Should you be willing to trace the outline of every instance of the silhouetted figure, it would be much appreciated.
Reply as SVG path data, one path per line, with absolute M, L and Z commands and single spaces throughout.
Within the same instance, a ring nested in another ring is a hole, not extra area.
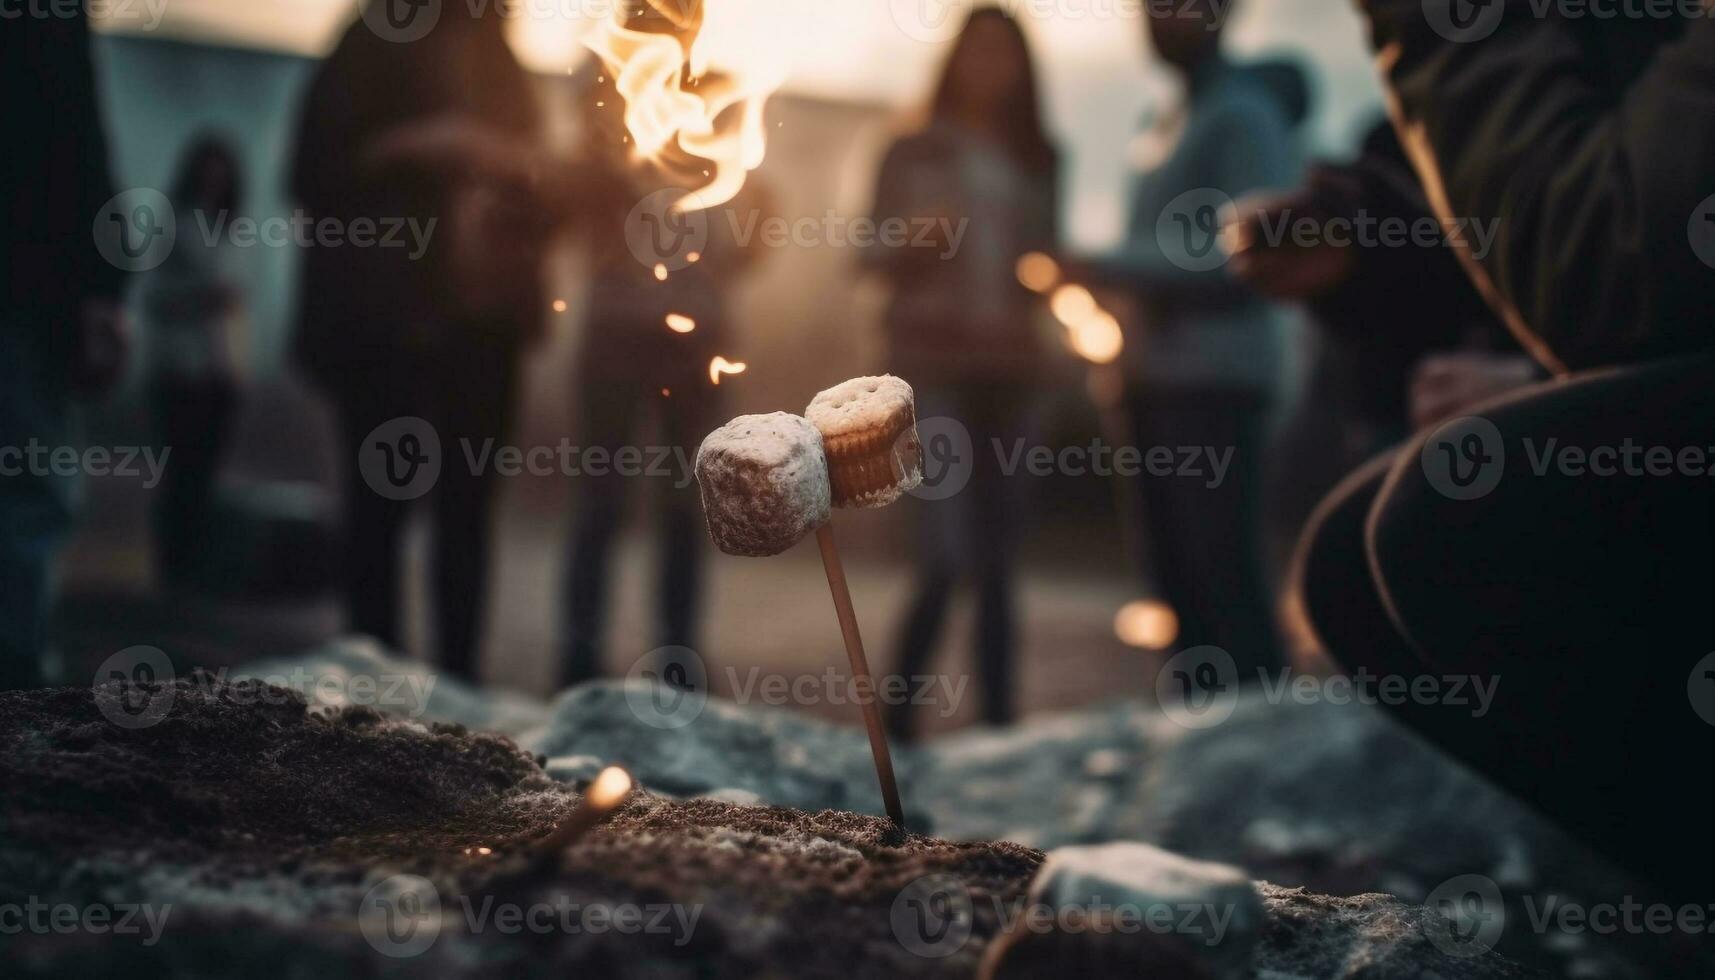
M 878 176 L 874 213 L 878 230 L 903 220 L 916 229 L 924 218 L 938 223 L 932 242 L 879 243 L 864 256 L 893 287 L 886 317 L 891 370 L 915 386 L 917 411 L 931 455 L 937 452 L 937 430 L 946 420 L 964 426 L 970 437 L 969 484 L 949 497 L 918 502 L 921 562 L 913 601 L 902 626 L 896 672 L 909 678 L 925 671 L 941 631 L 954 588 L 965 580 L 977 593 L 976 663 L 982 678 L 984 722 L 1000 726 L 1014 719 L 1013 660 L 1016 643 L 1012 567 L 1023 481 L 1004 477 L 994 442 L 1010 447 L 1029 435 L 1033 396 L 1044 358 L 1032 324 L 1033 297 L 1014 277 L 1020 255 L 1054 248 L 1057 222 L 1057 156 L 1041 125 L 1034 67 L 1024 38 L 1014 19 L 994 7 L 973 12 L 942 71 L 925 127 L 893 144 Z M 895 705 L 888 718 L 895 735 L 909 736 L 913 720 L 908 706 Z
M 0 246 L 6 286 L 0 297 L 0 446 L 9 451 L 0 471 L 0 691 L 41 685 L 55 560 L 72 527 L 75 480 L 39 470 L 19 456 L 33 444 L 51 448 L 73 446 L 72 399 L 74 392 L 106 389 L 119 375 L 125 350 L 118 301 L 124 278 L 121 267 L 104 259 L 93 236 L 114 227 L 99 220 L 113 192 L 83 5 L 73 5 L 70 16 L 12 18 L 0 30 L 0 91 L 6 92 L 0 124 L 6 147 L 0 159 Z
M 688 468 L 704 435 L 721 421 L 721 393 L 707 373 L 716 354 L 730 355 L 725 294 L 752 255 L 732 240 L 728 211 L 749 212 L 758 193 L 753 185 L 729 204 L 691 216 L 670 210 L 677 181 L 654 168 L 633 164 L 623 124 L 624 103 L 609 80 L 596 83 L 584 96 L 588 127 L 584 140 L 593 160 L 592 182 L 604 190 L 587 207 L 592 282 L 575 385 L 575 445 L 606 454 L 599 472 L 579 475 L 574 490 L 561 681 L 570 686 L 602 673 L 611 552 L 624 523 L 626 502 L 638 494 L 649 498 L 658 549 L 657 618 L 653 643 L 694 647 L 705 533 L 696 485 Z M 642 207 L 649 241 L 626 237 L 633 207 Z M 662 465 L 662 450 L 671 451 L 671 465 Z M 669 275 L 657 278 L 656 263 Z
M 1715 367 L 1709 323 L 1715 287 L 1715 160 L 1715 23 L 1706 18 L 1588 22 L 1510 16 L 1481 43 L 1458 45 L 1425 28 L 1421 4 L 1369 4 L 1375 40 L 1388 51 L 1388 74 L 1404 142 L 1440 216 L 1502 217 L 1487 255 L 1460 249 L 1461 259 L 1494 309 L 1547 368 L 1571 376 L 1464 410 L 1484 421 L 1427 432 L 1345 482 L 1322 506 L 1305 538 L 1297 588 L 1328 651 L 1348 668 L 1404 675 L 1476 675 L 1500 681 L 1494 710 L 1480 720 L 1452 705 L 1408 704 L 1400 715 L 1443 746 L 1684 901 L 1715 899 L 1715 722 L 1715 677 L 1704 660 L 1715 647 L 1715 542 L 1708 446 L 1715 445 Z
M 147 388 L 158 439 L 171 453 L 154 504 L 154 546 L 158 577 L 168 585 L 184 584 L 204 564 L 211 542 L 205 532 L 214 501 L 217 474 L 231 427 L 243 372 L 243 297 L 224 230 L 236 215 L 242 199 L 238 160 L 228 142 L 207 134 L 195 140 L 184 155 L 172 198 L 183 228 L 200 231 L 182 235 L 164 263 L 145 277 L 139 300 L 147 334 Z M 215 230 L 220 237 L 209 239 L 199 229 Z
M 537 144 L 541 121 L 531 81 L 508 48 L 498 4 L 473 14 L 463 5 L 445 5 L 433 30 L 419 40 L 396 44 L 355 22 L 319 73 L 304 103 L 292 185 L 298 200 L 316 219 L 336 219 L 350 230 L 358 220 L 409 219 L 416 223 L 397 247 L 315 246 L 306 250 L 297 350 L 299 361 L 328 392 L 339 411 L 346 461 L 346 598 L 351 628 L 399 646 L 400 533 L 409 505 L 369 489 L 357 465 L 371 430 L 397 417 L 418 416 L 433 426 L 442 447 L 429 575 L 442 666 L 461 676 L 474 675 L 487 584 L 494 471 L 470 466 L 465 449 L 480 454 L 484 440 L 504 440 L 512 420 L 520 349 L 542 330 L 544 302 L 539 262 L 551 221 L 534 190 L 542 180 Z
M 1283 96 L 1279 64 L 1257 71 L 1234 63 L 1221 53 L 1222 28 L 1231 8 L 1196 0 L 1168 11 L 1151 9 L 1146 23 L 1154 49 L 1182 78 L 1187 92 L 1181 111 L 1157 117 L 1139 145 L 1154 147 L 1133 184 L 1128 238 L 1121 251 L 1094 264 L 1097 281 L 1132 292 L 1141 313 L 1126 326 L 1126 398 L 1139 448 L 1206 446 L 1232 455 L 1228 470 L 1218 485 L 1176 476 L 1140 479 L 1143 528 L 1156 582 L 1179 616 L 1181 647 L 1213 644 L 1230 653 L 1245 679 L 1281 661 L 1261 553 L 1261 511 L 1267 417 L 1279 390 L 1284 356 L 1284 325 L 1276 309 L 1231 277 L 1219 254 L 1217 214 L 1221 202 L 1261 188 L 1292 186 L 1299 172 L 1288 97 Z

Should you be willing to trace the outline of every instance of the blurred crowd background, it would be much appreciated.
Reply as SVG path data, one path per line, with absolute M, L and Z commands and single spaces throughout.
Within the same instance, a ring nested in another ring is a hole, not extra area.
M 53 636 L 61 671 L 75 683 L 114 649 L 151 643 L 186 662 L 213 665 L 297 650 L 346 630 L 339 530 L 348 457 L 335 410 L 293 358 L 305 250 L 263 247 L 225 250 L 219 275 L 232 296 L 221 391 L 180 393 L 175 415 L 149 376 L 163 338 L 148 314 L 172 268 L 134 275 L 128 288 L 142 352 L 121 389 L 85 414 L 89 444 L 175 444 L 181 465 L 203 451 L 210 489 L 185 512 L 163 515 L 162 491 L 119 476 L 85 481 L 86 507 L 66 559 Z M 118 16 L 96 21 L 95 58 L 117 189 L 161 188 L 180 201 L 196 166 L 212 167 L 239 215 L 288 216 L 295 206 L 290 181 L 309 86 L 358 11 L 343 0 L 173 0 L 156 24 Z M 1031 712 L 1151 689 L 1156 664 L 1178 641 L 1170 582 L 1205 533 L 1216 562 L 1241 563 L 1216 515 L 1192 516 L 1164 562 L 1161 520 L 1139 519 L 1140 488 L 1121 478 L 1060 474 L 1028 478 L 1029 492 L 996 519 L 1015 533 L 1015 708 Z M 889 184 L 877 181 L 891 144 L 921 125 L 954 48 L 953 32 L 912 29 L 909 4 L 839 2 L 769 24 L 768 44 L 785 54 L 786 84 L 767 102 L 767 159 L 752 177 L 749 201 L 786 218 L 869 215 Z M 635 480 L 590 516 L 596 488 L 577 478 L 524 476 L 497 481 L 487 611 L 479 626 L 474 673 L 486 683 L 545 695 L 566 680 L 569 546 L 580 518 L 610 532 L 613 561 L 593 572 L 612 607 L 581 671 L 620 674 L 660 641 L 658 537 L 671 534 L 671 516 L 651 507 L 659 481 Z M 1185 115 L 1188 85 L 1152 46 L 1136 5 L 1088 3 L 1019 8 L 1040 90 L 1041 126 L 1058 151 L 1056 228 L 1039 248 L 1111 286 L 1126 279 L 1102 260 L 1124 252 L 1135 175 L 1161 161 L 1161 132 Z M 738 412 L 799 410 L 819 388 L 889 368 L 890 279 L 854 247 L 785 245 L 753 254 L 727 281 L 719 353 L 747 367 L 723 379 L 704 431 Z M 1382 111 L 1359 24 L 1347 5 L 1316 0 L 1247 0 L 1234 10 L 1223 43 L 1235 62 L 1267 62 L 1288 75 L 1286 159 L 1352 159 Z M 936 630 L 935 538 L 918 525 L 946 502 L 908 501 L 898 508 L 841 515 L 841 534 L 873 656 L 888 663 L 902 644 L 943 673 L 974 671 L 976 651 L 995 645 L 981 587 L 954 599 L 947 629 Z M 814 674 L 840 661 L 838 636 L 812 548 L 764 561 L 720 557 L 699 537 L 703 575 L 695 644 L 710 664 Z M 1275 394 L 1257 409 L 1268 449 L 1260 557 L 1271 610 L 1291 544 L 1310 505 L 1374 439 L 1352 448 L 1351 419 L 1304 420 L 1322 337 L 1301 310 L 1278 306 L 1279 346 L 1255 354 Z M 542 339 L 523 356 L 508 444 L 529 446 L 585 437 L 605 394 L 598 350 L 601 232 L 558 237 L 547 249 Z M 1028 400 L 1032 443 L 1056 447 L 1133 441 L 1117 368 L 1092 364 L 1065 345 L 1045 346 Z M 549 142 L 574 150 L 589 134 L 599 71 L 558 13 L 509 18 L 506 37 L 537 93 Z M 429 530 L 423 514 L 405 527 L 404 610 L 395 644 L 433 659 Z M 970 696 L 952 717 L 924 717 L 926 731 L 1003 717 Z M 1098 294 L 1135 330 L 1123 288 Z M 211 543 L 178 560 L 166 552 L 180 539 Z M 1294 650 L 1292 623 L 1281 622 L 1282 644 Z M 641 428 L 633 440 L 651 446 L 661 437 Z

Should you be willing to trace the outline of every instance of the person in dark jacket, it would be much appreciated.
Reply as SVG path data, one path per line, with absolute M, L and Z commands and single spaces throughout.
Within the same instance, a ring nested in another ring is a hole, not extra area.
M 74 481 L 32 468 L 18 456 L 33 444 L 51 449 L 72 445 L 71 404 L 74 391 L 103 389 L 119 377 L 123 351 L 119 300 L 129 253 L 137 256 L 140 268 L 171 243 L 148 231 L 125 240 L 133 217 L 148 230 L 163 230 L 164 215 L 139 211 L 114 194 L 83 5 L 73 5 L 74 16 L 9 20 L 0 31 L 0 89 L 5 92 L 0 128 L 7 136 L 0 160 L 0 256 L 4 257 L 5 292 L 0 297 L 0 450 L 8 457 L 0 461 L 0 691 L 43 684 L 42 665 L 55 559 L 71 528 Z
M 1411 704 L 1399 712 L 1422 732 L 1681 901 L 1715 899 L 1715 657 L 1715 532 L 1709 463 L 1715 440 L 1715 358 L 1710 323 L 1715 291 L 1715 19 L 1538 19 L 1504 4 L 1459 31 L 1434 23 L 1417 0 L 1369 0 L 1365 7 L 1394 103 L 1396 128 L 1438 216 L 1499 220 L 1492 246 L 1481 256 L 1466 243 L 1455 251 L 1489 305 L 1556 380 L 1478 405 L 1347 480 L 1322 506 L 1302 544 L 1298 590 L 1327 649 L 1348 668 L 1393 675 L 1454 674 L 1499 680 L 1494 709 L 1481 720 L 1450 705 Z
M 520 350 L 543 329 L 545 302 L 539 264 L 552 223 L 538 196 L 547 179 L 539 141 L 541 119 L 531 81 L 508 47 L 499 6 L 471 9 L 448 5 L 426 36 L 404 44 L 381 36 L 359 18 L 318 72 L 302 109 L 292 187 L 296 199 L 317 223 L 411 219 L 421 239 L 417 247 L 313 247 L 306 249 L 296 344 L 298 359 L 338 407 L 347 463 L 345 593 L 350 628 L 400 646 L 400 534 L 410 501 L 383 494 L 365 480 L 360 458 L 379 449 L 422 451 L 423 432 L 409 445 L 378 447 L 368 437 L 396 418 L 424 420 L 442 447 L 431 563 L 432 604 L 442 667 L 467 679 L 475 674 L 486 591 L 494 473 L 470 466 L 462 447 L 505 438 L 512 420 Z

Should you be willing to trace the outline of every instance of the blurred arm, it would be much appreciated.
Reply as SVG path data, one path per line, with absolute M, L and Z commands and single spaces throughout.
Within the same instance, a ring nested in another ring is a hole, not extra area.
M 1360 0 L 1370 18 L 1379 63 L 1390 87 L 1398 130 L 1438 214 L 1500 219 L 1493 249 L 1480 259 L 1460 250 L 1483 292 L 1534 356 L 1556 369 L 1606 364 L 1709 348 L 1708 312 L 1715 297 L 1715 270 L 1701 263 L 1688 244 L 1688 226 L 1699 203 L 1715 188 L 1715 20 L 1694 18 L 1680 40 L 1662 46 L 1654 59 L 1622 93 L 1603 85 L 1590 60 L 1591 44 L 1562 19 L 1533 17 L 1527 0 L 1504 0 L 1505 14 L 1492 36 L 1464 43 L 1449 42 L 1430 26 L 1421 0 Z M 1617 20 L 1600 25 L 1603 31 L 1643 30 Z
M 1196 163 L 1201 186 L 1235 198 L 1257 189 L 1290 186 L 1297 178 L 1292 137 L 1278 110 L 1261 96 L 1249 101 L 1229 101 L 1212 108 L 1189 125 L 1177 154 Z M 1163 248 L 1157 230 L 1160 214 L 1134 214 L 1126 245 L 1119 251 L 1089 263 L 1089 273 L 1098 285 L 1128 288 L 1161 297 L 1172 294 L 1209 297 L 1245 291 L 1224 265 L 1208 270 L 1187 269 Z

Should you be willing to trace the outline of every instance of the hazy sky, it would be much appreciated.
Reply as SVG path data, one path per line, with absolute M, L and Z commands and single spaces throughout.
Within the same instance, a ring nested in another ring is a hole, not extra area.
M 1019 15 L 1042 62 L 1049 119 L 1071 159 L 1070 235 L 1077 244 L 1095 248 L 1118 236 L 1126 144 L 1144 107 L 1176 98 L 1175 88 L 1147 53 L 1139 13 L 1142 0 L 1001 0 Z M 947 0 L 708 0 L 708 29 L 711 51 L 783 72 L 788 92 L 905 105 L 921 100 L 960 17 Z M 1310 141 L 1315 148 L 1337 152 L 1350 145 L 1355 124 L 1375 110 L 1377 98 L 1359 24 L 1348 0 L 1245 0 L 1233 15 L 1230 40 L 1237 51 L 1297 52 L 1315 76 L 1318 103 Z M 325 53 L 358 10 L 353 0 L 137 0 L 108 29 L 318 55 Z M 515 0 L 512 37 L 521 59 L 538 71 L 563 71 L 583 57 L 574 32 L 610 11 L 615 0 Z M 432 4 L 503 2 L 499 0 L 427 0 Z

